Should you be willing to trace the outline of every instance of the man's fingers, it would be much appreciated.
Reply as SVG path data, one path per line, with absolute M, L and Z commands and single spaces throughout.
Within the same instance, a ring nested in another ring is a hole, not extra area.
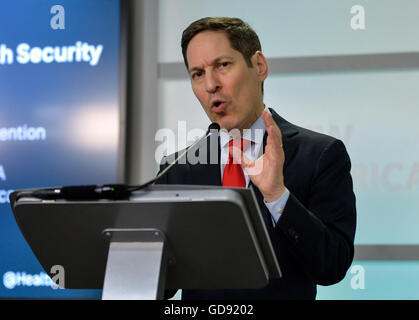
M 271 125 L 267 130 L 268 135 L 267 140 L 267 142 L 265 148 L 265 153 L 272 154 L 273 154 L 274 157 L 278 157 L 283 152 L 282 145 L 282 140 L 279 135 L 275 132 L 275 127 L 274 129 Z
M 282 139 L 282 135 L 281 131 L 273 119 L 271 114 L 264 110 L 262 116 L 265 126 L 267 129 L 272 126 L 274 129 L 274 133 L 277 137 Z
M 265 126 L 265 127 L 269 127 L 270 125 L 274 124 L 273 118 L 272 118 L 271 114 L 264 110 L 262 114 L 262 118 L 264 122 Z
M 262 115 L 268 135 L 267 144 L 272 145 L 275 149 L 282 148 L 282 135 L 281 131 L 274 121 L 273 120 L 272 115 L 265 111 L 263 111 L 263 115 Z
M 282 148 L 282 134 L 280 130 L 276 125 L 274 127 L 273 125 L 268 128 L 267 127 L 268 134 L 269 144 L 274 146 L 274 148 L 279 149 L 277 148 Z

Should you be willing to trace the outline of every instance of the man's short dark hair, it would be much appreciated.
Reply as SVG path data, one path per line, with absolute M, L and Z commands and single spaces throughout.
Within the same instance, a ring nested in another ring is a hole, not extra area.
M 255 31 L 246 23 L 239 18 L 221 17 L 206 17 L 193 22 L 189 27 L 184 30 L 181 42 L 183 58 L 187 69 L 189 68 L 186 53 L 189 43 L 194 36 L 203 31 L 220 31 L 225 32 L 230 42 L 232 48 L 240 52 L 243 56 L 248 66 L 252 68 L 251 58 L 256 51 L 261 51 L 261 45 L 258 37 Z

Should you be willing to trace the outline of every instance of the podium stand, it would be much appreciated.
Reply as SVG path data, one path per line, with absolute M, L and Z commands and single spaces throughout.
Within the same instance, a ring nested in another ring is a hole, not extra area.
M 102 299 L 163 299 L 165 289 L 226 289 L 259 288 L 266 286 L 271 278 L 279 278 L 281 273 L 268 233 L 252 189 L 226 188 L 214 186 L 155 185 L 143 190 L 135 192 L 126 200 L 69 201 L 65 200 L 41 200 L 31 196 L 31 190 L 14 191 L 10 197 L 12 209 L 19 228 L 46 273 L 55 265 L 63 266 L 65 273 L 65 289 L 103 289 Z

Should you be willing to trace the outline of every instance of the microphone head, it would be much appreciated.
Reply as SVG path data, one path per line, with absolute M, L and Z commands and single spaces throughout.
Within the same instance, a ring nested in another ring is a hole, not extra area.
M 219 131 L 220 129 L 220 125 L 218 123 L 214 122 L 210 124 L 208 128 L 208 132 L 210 132 L 210 130 L 215 130 Z

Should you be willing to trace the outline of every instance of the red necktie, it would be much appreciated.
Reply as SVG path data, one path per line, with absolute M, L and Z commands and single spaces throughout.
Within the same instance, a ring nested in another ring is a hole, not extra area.
M 229 140 L 229 157 L 228 162 L 224 168 L 222 186 L 227 187 L 239 187 L 246 188 L 246 182 L 244 174 L 241 165 L 233 162 L 233 147 L 240 147 L 242 151 L 246 149 L 249 145 L 251 141 L 243 139 L 239 139 L 235 140 Z

